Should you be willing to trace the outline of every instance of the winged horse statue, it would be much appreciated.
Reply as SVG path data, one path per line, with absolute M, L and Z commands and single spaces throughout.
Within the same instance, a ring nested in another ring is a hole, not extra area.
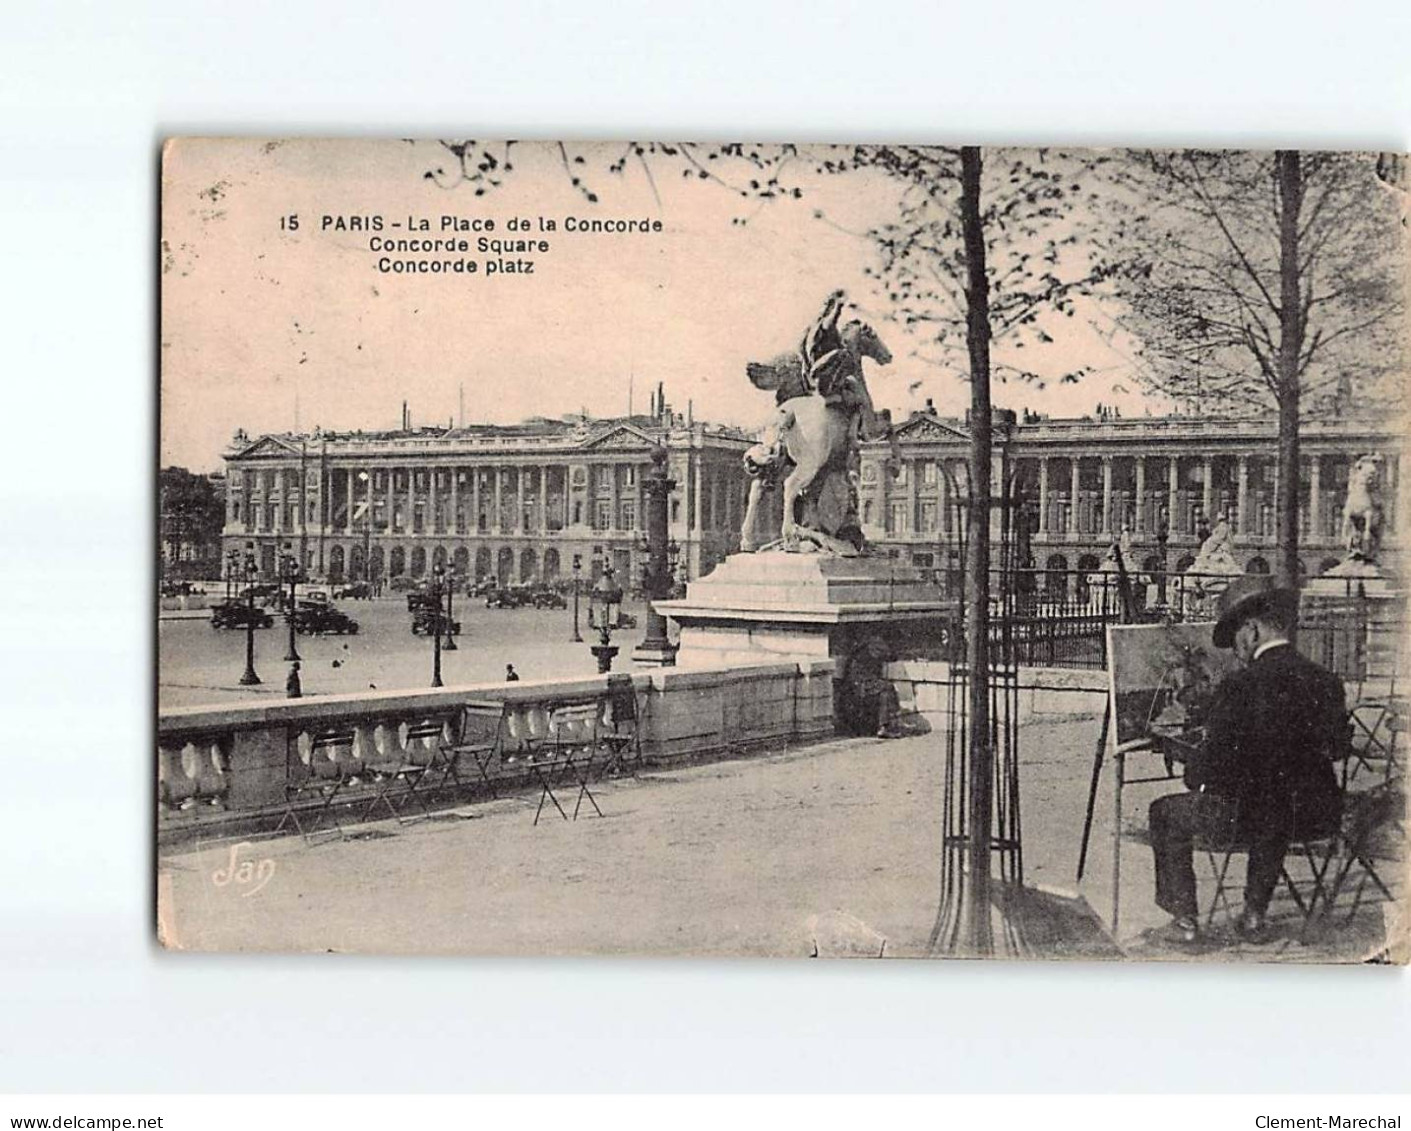
M 744 454 L 745 470 L 752 479 L 742 531 L 742 550 L 750 551 L 772 546 L 796 551 L 802 544 L 839 553 L 858 553 L 863 543 L 856 513 L 855 482 L 858 444 L 863 440 L 889 439 L 894 461 L 899 455 L 888 412 L 875 410 L 863 376 L 862 358 L 870 358 L 880 365 L 890 364 L 892 356 L 870 325 L 855 319 L 839 325 L 846 295 L 840 290 L 830 294 L 820 315 L 809 328 L 797 353 L 782 354 L 764 363 L 748 363 L 747 374 L 754 387 L 775 392 L 777 408 L 755 445 Z M 777 493 L 781 509 L 776 542 L 760 536 L 761 512 L 766 496 Z

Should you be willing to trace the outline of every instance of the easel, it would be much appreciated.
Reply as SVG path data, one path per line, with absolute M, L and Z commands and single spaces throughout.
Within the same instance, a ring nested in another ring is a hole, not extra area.
M 1166 772 L 1159 776 L 1127 777 L 1125 768 L 1127 754 L 1156 752 L 1156 745 L 1150 737 L 1142 737 L 1115 745 L 1113 753 L 1115 769 L 1113 848 L 1112 907 L 1110 929 L 1114 936 L 1118 930 L 1120 910 L 1121 855 L 1123 808 L 1124 785 L 1173 781 L 1177 779 L 1169 761 L 1165 763 Z M 1084 873 L 1099 784 L 1111 730 L 1114 693 L 1109 693 L 1095 750 L 1076 878 L 1081 882 Z
M 1155 751 L 1155 743 L 1149 736 L 1115 744 L 1113 754 L 1116 770 L 1114 798 L 1113 863 L 1113 890 L 1110 929 L 1114 936 L 1118 930 L 1120 910 L 1121 846 L 1123 789 L 1125 785 L 1167 781 L 1175 778 L 1170 761 L 1165 762 L 1166 773 L 1159 777 L 1127 778 L 1125 768 L 1128 753 Z M 1111 664 L 1112 646 L 1110 636 L 1107 643 L 1109 688 L 1094 756 L 1076 876 L 1078 882 L 1083 879 L 1099 785 L 1112 727 L 1116 698 L 1116 686 Z M 1119 546 L 1114 546 L 1122 611 L 1121 624 L 1133 624 L 1137 618 L 1129 580 Z M 1158 688 L 1151 710 L 1155 710 L 1162 689 Z

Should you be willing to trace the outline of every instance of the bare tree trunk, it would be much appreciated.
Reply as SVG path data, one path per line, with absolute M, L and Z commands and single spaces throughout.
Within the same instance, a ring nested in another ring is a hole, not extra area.
M 1277 538 L 1279 549 L 1278 574 L 1283 585 L 1298 586 L 1300 464 L 1299 459 L 1299 415 L 1300 383 L 1298 364 L 1303 342 L 1303 316 L 1300 292 L 1299 246 L 1299 221 L 1303 199 L 1301 156 L 1298 151 L 1277 151 L 1276 162 L 1280 199 L 1280 336 L 1278 364 L 1279 447 L 1278 452 Z
M 970 419 L 971 450 L 970 457 L 971 496 L 966 571 L 966 640 L 969 687 L 968 880 L 959 939 L 966 953 L 981 955 L 994 951 L 990 922 L 991 827 L 993 765 L 989 713 L 989 666 L 988 659 L 991 466 L 990 333 L 986 253 L 980 208 L 981 152 L 977 146 L 961 149 L 962 171 L 961 211 L 967 270 L 967 333 L 972 397 Z

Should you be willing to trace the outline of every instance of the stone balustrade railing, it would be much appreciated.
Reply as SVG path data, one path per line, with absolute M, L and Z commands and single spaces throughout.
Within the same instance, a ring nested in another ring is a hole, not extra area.
M 373 692 L 215 706 L 172 708 L 159 712 L 157 731 L 159 814 L 168 828 L 275 812 L 283 808 L 291 775 L 357 777 L 366 765 L 399 759 L 424 762 L 433 729 L 446 741 L 458 740 L 463 706 L 468 700 L 504 702 L 508 727 L 532 734 L 543 731 L 554 704 L 609 697 L 607 676 L 587 679 L 482 684 L 423 691 Z M 800 660 L 760 664 L 668 669 L 630 675 L 638 706 L 642 760 L 654 764 L 719 756 L 823 739 L 833 733 L 833 660 Z

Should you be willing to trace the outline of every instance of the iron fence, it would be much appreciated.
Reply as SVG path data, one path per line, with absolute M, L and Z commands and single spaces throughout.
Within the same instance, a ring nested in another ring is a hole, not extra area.
M 1115 624 L 1215 620 L 1219 595 L 1232 579 L 1226 575 L 1184 573 L 1128 575 L 1125 588 L 1116 571 L 996 570 L 991 573 L 991 642 L 1021 666 L 1100 669 L 1107 666 L 1107 626 Z M 1408 638 L 1405 594 L 1376 594 L 1348 585 L 1344 591 L 1303 590 L 1297 644 L 1305 654 L 1349 682 L 1386 681 L 1397 671 Z M 957 619 L 948 651 L 963 653 L 963 627 Z M 943 577 L 936 582 L 946 596 L 959 596 Z

